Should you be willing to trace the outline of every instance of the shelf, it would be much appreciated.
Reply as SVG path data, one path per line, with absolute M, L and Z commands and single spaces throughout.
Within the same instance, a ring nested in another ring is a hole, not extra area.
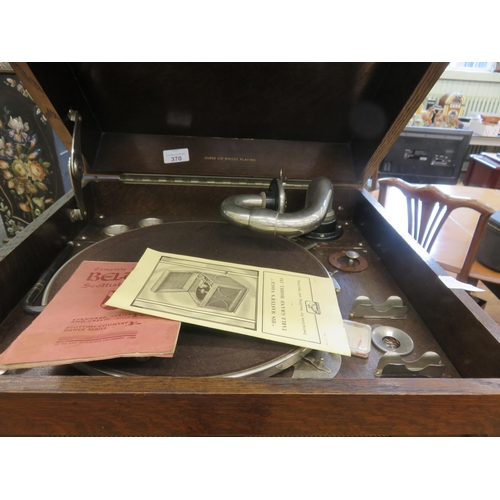
M 471 138 L 470 145 L 494 146 L 499 147 L 500 147 L 500 137 L 492 137 L 473 135 Z
M 487 72 L 459 71 L 445 71 L 440 78 L 442 80 L 453 80 L 472 81 L 489 82 L 493 82 L 500 83 L 500 73 Z

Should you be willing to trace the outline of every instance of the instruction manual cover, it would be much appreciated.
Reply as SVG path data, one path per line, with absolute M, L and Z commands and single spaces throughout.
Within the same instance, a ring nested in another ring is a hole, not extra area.
M 0 369 L 10 369 L 57 365 L 122 357 L 172 357 L 176 347 L 180 325 L 178 322 L 130 312 L 108 306 L 106 302 L 134 268 L 137 263 L 103 262 L 84 261 L 41 313 L 0 356 Z
M 137 312 L 289 344 L 350 356 L 350 350 L 333 283 L 330 278 L 250 266 L 165 253 L 147 249 L 134 270 L 108 301 L 107 305 Z

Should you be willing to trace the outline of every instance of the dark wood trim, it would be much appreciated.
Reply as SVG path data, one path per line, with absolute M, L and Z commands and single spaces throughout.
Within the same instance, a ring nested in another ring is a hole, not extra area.
M 394 63 L 385 77 L 384 81 L 374 99 L 374 104 L 380 106 L 384 114 L 380 119 L 385 119 L 389 125 L 384 135 L 375 138 L 371 141 L 364 137 L 355 137 L 352 142 L 353 161 L 357 178 L 361 180 L 361 185 L 364 186 L 370 177 L 378 172 L 379 165 L 387 154 L 394 143 L 400 135 L 419 106 L 424 100 L 449 63 L 445 62 L 438 62 L 434 63 L 416 63 L 412 65 Z M 407 81 L 419 82 L 415 85 L 406 86 L 405 83 Z
M 430 379 L 400 379 L 319 381 L 251 380 L 172 378 L 52 377 L 40 380 L 5 377 L 0 380 L 0 408 L 3 415 L 0 425 L 0 435 L 37 436 L 117 436 L 121 435 L 142 436 L 354 436 L 387 435 L 393 436 L 500 435 L 500 382 L 488 380 Z
M 81 138 L 83 151 L 86 161 L 92 164 L 95 158 L 101 134 L 101 128 L 94 115 L 74 76 L 68 63 L 11 63 L 17 74 L 67 150 L 71 151 L 73 123 L 68 119 L 68 113 L 70 109 L 78 111 L 82 117 Z

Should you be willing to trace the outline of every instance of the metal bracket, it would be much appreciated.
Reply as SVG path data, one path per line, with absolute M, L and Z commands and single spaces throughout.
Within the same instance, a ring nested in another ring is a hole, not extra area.
M 442 376 L 446 367 L 442 362 L 440 356 L 434 352 L 430 351 L 423 354 L 418 360 L 412 361 L 404 361 L 399 354 L 393 353 L 386 353 L 380 359 L 377 368 L 374 373 L 376 377 L 419 377 L 438 378 Z
M 279 178 L 273 178 L 269 186 L 268 190 L 262 193 L 265 198 L 266 202 L 266 208 L 274 210 L 281 214 L 285 212 L 287 202 L 286 201 L 286 193 L 284 187 L 287 184 L 281 169 Z
M 68 168 L 76 202 L 78 208 L 71 210 L 70 214 L 72 221 L 83 220 L 87 217 L 87 211 L 85 207 L 82 182 L 84 170 L 84 163 L 81 148 L 81 121 L 82 119 L 78 111 L 70 110 L 68 114 L 68 118 L 75 123 L 72 139 L 71 154 L 68 163 Z
M 349 316 L 352 318 L 357 317 L 357 318 L 378 319 L 386 318 L 391 319 L 405 319 L 407 312 L 407 306 L 404 306 L 401 298 L 397 296 L 390 296 L 382 305 L 374 305 L 368 297 L 364 296 L 360 296 L 355 299 Z
M 292 378 L 296 379 L 311 378 L 322 378 L 331 379 L 335 377 L 340 369 L 341 365 L 341 355 L 320 351 L 311 351 L 308 355 L 304 356 L 303 359 L 294 365 L 294 370 Z
M 268 188 L 273 178 L 252 178 L 221 176 L 205 176 L 170 174 L 150 174 L 146 175 L 142 174 L 125 173 L 120 175 L 120 181 L 126 184 L 168 185 L 197 186 L 222 187 Z M 283 187 L 290 189 L 299 189 L 303 190 L 308 188 L 310 181 L 298 179 L 287 179 L 283 181 Z
M 348 272 L 359 272 L 365 270 L 368 266 L 368 261 L 357 252 L 352 250 L 343 250 L 333 254 L 329 256 L 329 263 L 333 266 L 343 271 Z

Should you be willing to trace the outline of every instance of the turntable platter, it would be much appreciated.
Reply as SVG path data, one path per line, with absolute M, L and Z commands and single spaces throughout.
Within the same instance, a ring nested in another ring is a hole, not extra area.
M 314 256 L 298 245 L 282 237 L 256 233 L 221 222 L 172 222 L 133 230 L 101 241 L 83 250 L 66 263 L 55 276 L 47 289 L 45 301 L 49 301 L 84 260 L 97 261 L 137 262 L 148 247 L 158 251 L 216 260 L 310 274 L 318 276 L 328 276 L 326 269 Z M 205 328 L 188 324 L 182 324 L 174 358 L 125 358 L 81 364 L 77 366 L 84 372 L 115 375 L 212 376 L 234 377 L 247 376 L 271 376 L 291 366 L 301 359 L 310 350 L 242 335 Z

